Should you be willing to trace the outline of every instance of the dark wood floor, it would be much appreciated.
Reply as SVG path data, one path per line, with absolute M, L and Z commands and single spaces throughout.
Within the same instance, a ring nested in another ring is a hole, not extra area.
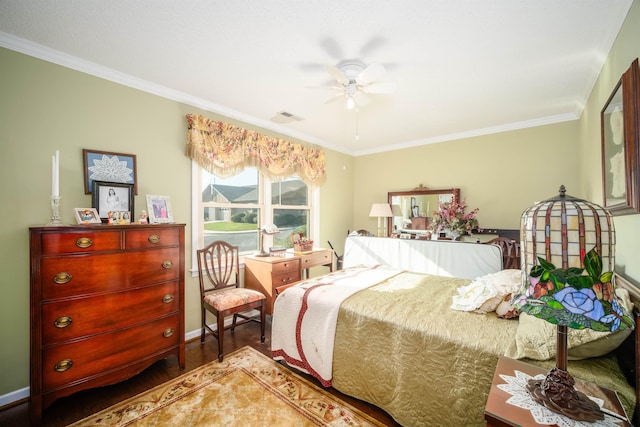
M 205 342 L 202 346 L 199 339 L 186 343 L 186 367 L 184 371 L 179 370 L 177 359 L 173 357 L 157 362 L 139 374 L 123 382 L 110 386 L 83 391 L 56 401 L 43 412 L 43 426 L 65 426 L 182 374 L 217 359 L 217 344 L 212 336 L 207 335 Z M 232 334 L 227 331 L 224 345 L 225 354 L 248 345 L 270 356 L 270 324 L 268 319 L 265 344 L 261 344 L 259 338 L 259 325 L 254 323 L 241 326 Z M 28 401 L 0 409 L 0 426 L 29 426 Z M 399 426 L 385 412 L 373 406 L 344 395 L 333 389 L 328 389 L 332 393 L 389 426 Z M 301 374 L 315 384 L 320 384 L 309 376 Z

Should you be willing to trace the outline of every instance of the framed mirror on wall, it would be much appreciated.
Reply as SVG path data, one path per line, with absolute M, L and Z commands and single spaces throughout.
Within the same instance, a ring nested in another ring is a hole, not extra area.
M 441 202 L 447 203 L 453 200 L 460 200 L 460 190 L 457 188 L 432 190 L 421 185 L 413 190 L 406 191 L 388 192 L 388 202 L 392 209 L 393 216 L 388 219 L 387 229 L 388 235 L 405 233 L 408 234 L 425 234 L 429 228 L 429 218 L 433 216 L 433 211 L 438 210 L 438 203 Z
M 602 167 L 603 193 L 604 206 L 614 215 L 622 215 L 640 212 L 640 79 L 640 73 L 637 57 L 617 84 L 601 112 Z

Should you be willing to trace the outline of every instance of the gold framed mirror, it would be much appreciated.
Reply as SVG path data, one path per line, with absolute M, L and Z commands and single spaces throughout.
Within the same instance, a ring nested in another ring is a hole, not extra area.
M 442 189 L 430 189 L 421 185 L 412 190 L 391 192 L 388 193 L 388 202 L 392 209 L 393 216 L 389 218 L 387 226 L 388 236 L 395 234 L 407 234 L 426 235 L 429 228 L 429 218 L 433 216 L 433 211 L 438 209 L 438 203 L 443 202 L 447 203 L 453 200 L 460 201 L 460 191 L 458 188 Z

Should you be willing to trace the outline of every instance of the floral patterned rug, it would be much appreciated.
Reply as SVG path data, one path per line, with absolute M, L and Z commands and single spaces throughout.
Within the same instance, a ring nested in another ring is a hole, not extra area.
M 251 347 L 245 347 L 226 356 L 222 363 L 215 361 L 201 367 L 77 422 L 72 427 L 101 426 L 309 426 L 383 426 L 379 422 L 334 396 L 309 382 Z

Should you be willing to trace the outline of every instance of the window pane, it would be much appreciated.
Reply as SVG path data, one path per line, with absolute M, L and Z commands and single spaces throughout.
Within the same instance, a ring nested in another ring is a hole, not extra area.
M 279 182 L 275 182 L 271 184 L 272 194 L 272 204 L 277 205 L 304 206 L 308 206 L 308 189 L 306 184 L 297 177 L 293 177 Z
M 289 236 L 293 233 L 301 233 L 308 237 L 309 233 L 309 209 L 274 209 L 274 222 L 278 227 L 281 232 L 274 236 L 274 245 L 277 246 L 292 247 Z
M 233 245 L 239 246 L 240 252 L 253 251 L 257 250 L 258 246 L 257 220 L 259 211 L 257 208 L 253 209 L 239 208 L 205 208 L 204 243 L 205 246 L 216 240 L 223 240 Z M 213 212 L 214 218 L 218 215 L 224 219 L 210 219 Z M 209 220 L 206 212 L 209 212 Z
M 256 251 L 258 247 L 258 220 L 260 213 L 258 190 L 258 171 L 254 168 L 250 168 L 230 178 L 222 179 L 202 170 L 202 197 L 204 222 L 203 239 L 205 246 L 216 240 L 223 240 L 233 245 L 238 246 L 241 253 L 246 252 Z M 233 205 L 245 205 L 236 207 Z
M 243 204 L 254 204 L 258 203 L 258 172 L 256 168 L 246 169 L 237 175 L 226 179 L 222 179 L 213 175 L 202 169 L 202 180 L 203 184 L 202 199 L 204 203 L 211 202 L 220 203 Z

